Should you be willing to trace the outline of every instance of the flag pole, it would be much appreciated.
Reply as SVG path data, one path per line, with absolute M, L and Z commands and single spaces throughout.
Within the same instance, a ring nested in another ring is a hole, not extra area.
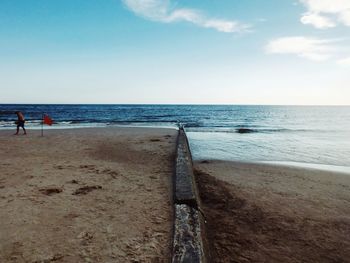
M 44 115 L 42 112 L 42 116 L 41 129 L 41 137 L 45 136 L 43 134 L 43 127 L 44 119 Z

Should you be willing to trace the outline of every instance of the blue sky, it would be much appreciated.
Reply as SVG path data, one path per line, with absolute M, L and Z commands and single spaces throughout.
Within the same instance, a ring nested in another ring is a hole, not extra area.
M 243 1 L 235 0 L 177 0 L 51 0 L 0 0 L 0 103 L 154 103 L 277 104 L 350 104 L 350 0 L 247 0 Z

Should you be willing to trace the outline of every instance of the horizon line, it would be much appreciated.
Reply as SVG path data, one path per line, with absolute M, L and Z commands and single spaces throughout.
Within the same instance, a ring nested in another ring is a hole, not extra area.
M 156 105 L 183 106 L 318 106 L 316 107 L 328 106 L 337 107 L 335 106 L 344 107 L 349 107 L 350 105 L 350 104 L 248 104 L 250 103 L 245 104 L 241 104 L 237 103 L 238 104 L 231 103 L 233 104 L 221 103 L 223 104 L 217 103 L 0 103 L 0 105 L 131 105 L 129 106 L 136 105 L 142 105 L 146 106 Z

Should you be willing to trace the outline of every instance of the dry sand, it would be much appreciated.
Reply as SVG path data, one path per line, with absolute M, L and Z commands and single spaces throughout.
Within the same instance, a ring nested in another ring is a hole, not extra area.
M 0 262 L 169 262 L 172 231 L 172 216 L 171 187 L 177 131 L 168 129 L 124 128 L 90 128 L 92 129 L 51 130 L 41 139 L 39 131 L 29 131 L 28 135 L 12 136 L 13 131 L 0 131 Z
M 350 262 L 350 175 L 333 173 L 328 172 L 262 164 L 251 164 L 217 161 L 203 161 L 195 164 L 196 170 L 196 176 L 202 202 L 202 208 L 206 215 L 207 223 L 206 228 L 213 262 L 326 262 Z

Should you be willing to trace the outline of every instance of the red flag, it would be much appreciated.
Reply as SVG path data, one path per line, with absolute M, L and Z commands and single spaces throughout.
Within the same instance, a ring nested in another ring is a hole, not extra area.
M 53 120 L 47 115 L 44 115 L 43 120 L 43 124 L 46 124 L 50 126 L 53 124 Z

